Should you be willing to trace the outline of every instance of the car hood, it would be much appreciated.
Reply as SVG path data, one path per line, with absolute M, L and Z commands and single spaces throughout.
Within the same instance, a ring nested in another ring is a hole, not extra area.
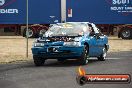
M 52 37 L 44 37 L 39 41 L 43 40 L 41 41 L 50 42 L 70 42 L 74 41 L 81 36 L 54 36 Z

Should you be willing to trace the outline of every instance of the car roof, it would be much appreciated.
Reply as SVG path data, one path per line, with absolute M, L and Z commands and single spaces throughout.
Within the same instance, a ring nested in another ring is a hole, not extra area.
M 86 22 L 66 22 L 64 23 L 57 23 L 58 25 L 61 24 L 71 23 L 72 24 L 92 24 L 94 23 Z

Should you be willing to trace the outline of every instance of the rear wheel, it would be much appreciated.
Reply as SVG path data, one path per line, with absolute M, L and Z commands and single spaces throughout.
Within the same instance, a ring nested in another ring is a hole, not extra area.
M 80 61 L 81 65 L 85 65 L 88 64 L 88 57 L 89 59 L 88 52 L 88 46 L 86 45 L 84 45 L 84 50 L 81 57 Z
M 98 57 L 97 57 L 99 61 L 105 61 L 107 55 L 107 51 L 105 47 L 103 49 L 103 53 Z
M 40 66 L 44 65 L 45 61 L 45 60 L 36 56 L 33 56 L 35 66 Z
M 132 29 L 128 28 L 123 28 L 120 34 L 121 38 L 124 39 L 131 39 L 132 37 Z

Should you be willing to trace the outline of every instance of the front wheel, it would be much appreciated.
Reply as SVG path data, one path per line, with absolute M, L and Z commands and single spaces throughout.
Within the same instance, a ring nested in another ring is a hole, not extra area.
M 45 61 L 43 58 L 40 58 L 36 56 L 33 56 L 35 66 L 40 66 L 44 65 Z
M 105 61 L 107 55 L 107 51 L 105 47 L 103 49 L 103 53 L 98 57 L 97 57 L 99 61 Z
M 84 49 L 80 60 L 81 65 L 85 65 L 88 64 L 88 57 L 89 59 L 88 52 L 88 46 L 86 45 L 84 45 Z
M 46 30 L 47 29 L 41 29 L 39 33 L 41 35 L 45 34 Z

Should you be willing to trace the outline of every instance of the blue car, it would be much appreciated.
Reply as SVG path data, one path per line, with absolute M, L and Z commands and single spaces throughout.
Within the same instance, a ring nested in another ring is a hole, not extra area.
M 86 22 L 69 22 L 65 23 L 60 23 L 54 24 L 39 38 L 33 43 L 32 51 L 34 63 L 37 66 L 42 66 L 48 58 L 49 59 L 56 59 L 60 62 L 62 62 L 68 59 L 77 59 L 81 65 L 85 65 L 88 63 L 89 59 L 89 57 L 97 57 L 99 61 L 104 61 L 106 57 L 108 49 L 109 49 L 108 41 L 108 37 L 100 32 L 100 31 L 96 26 L 95 24 Z

